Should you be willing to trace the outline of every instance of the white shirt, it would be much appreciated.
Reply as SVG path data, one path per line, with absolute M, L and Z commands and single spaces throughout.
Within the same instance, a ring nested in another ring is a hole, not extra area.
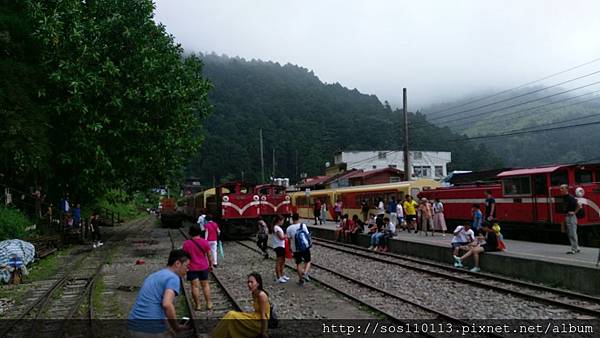
M 437 202 L 433 204 L 434 213 L 440 213 L 444 211 L 443 203 L 441 202 Z
M 279 239 L 278 233 L 279 234 L 283 237 L 284 233 L 282 229 L 279 225 L 275 225 L 273 229 L 273 233 L 272 240 L 273 248 L 281 247 L 285 247 L 285 239 Z
M 383 201 L 380 201 L 378 205 L 378 215 L 385 214 L 385 209 Z
M 398 203 L 396 209 L 397 218 L 398 217 L 403 217 L 403 209 L 401 203 Z
M 205 214 L 201 214 L 198 218 L 197 223 L 200 227 L 200 228 L 203 232 L 205 230 L 204 225 L 206 224 L 206 220 L 205 222 L 206 215 Z
M 466 242 L 470 243 L 471 242 L 475 239 L 474 233 L 472 229 L 466 230 L 465 230 L 464 226 L 458 226 L 455 230 L 454 232 L 454 236 L 452 240 L 452 243 Z
M 396 231 L 396 225 L 390 221 L 387 226 L 387 228 L 390 232 L 395 233 Z
M 287 236 L 288 236 L 292 252 L 296 252 L 295 241 L 295 236 L 301 226 L 307 231 L 308 231 L 308 227 L 307 229 L 306 225 L 302 225 L 302 223 L 296 223 L 289 226 L 286 231 Z

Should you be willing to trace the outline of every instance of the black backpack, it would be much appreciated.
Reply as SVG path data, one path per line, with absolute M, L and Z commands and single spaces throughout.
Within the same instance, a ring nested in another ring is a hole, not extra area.
M 268 323 L 268 328 L 270 329 L 274 329 L 278 328 L 278 323 L 279 325 L 278 319 L 275 308 L 275 305 L 271 303 L 270 304 L 270 313 Z

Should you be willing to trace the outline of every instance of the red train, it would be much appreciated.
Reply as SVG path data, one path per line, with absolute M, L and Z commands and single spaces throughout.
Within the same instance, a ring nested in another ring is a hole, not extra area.
M 580 243 L 589 245 L 598 243 L 600 236 L 600 164 L 570 165 L 559 165 L 502 171 L 497 175 L 492 183 L 473 183 L 459 186 L 439 188 L 421 192 L 418 196 L 430 199 L 439 198 L 445 206 L 445 217 L 452 225 L 471 220 L 471 206 L 476 203 L 481 205 L 483 213 L 485 205 L 486 191 L 490 190 L 496 202 L 496 218 L 501 225 L 503 234 L 508 237 L 546 242 L 566 242 L 566 235 L 560 233 L 560 226 L 565 218 L 565 205 L 559 189 L 562 184 L 567 184 L 571 194 L 575 195 L 584 210 L 584 216 L 578 220 Z
M 257 218 L 261 215 L 269 225 L 276 215 L 290 216 L 290 196 L 285 192 L 285 187 L 271 184 L 254 185 L 242 182 L 231 182 L 189 196 L 180 202 L 179 209 L 189 221 L 195 222 L 199 216 L 203 212 L 212 216 L 220 226 L 223 234 L 228 238 L 244 238 L 257 232 Z

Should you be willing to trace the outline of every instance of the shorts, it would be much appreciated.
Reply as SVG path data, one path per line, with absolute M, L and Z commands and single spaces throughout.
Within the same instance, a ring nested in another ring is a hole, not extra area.
M 469 244 L 469 242 L 453 242 L 452 244 L 451 242 L 452 249 L 455 249 L 459 247 L 464 246 Z
M 416 215 L 406 215 L 406 221 L 409 222 L 416 221 Z
M 293 254 L 296 264 L 300 264 L 303 260 L 306 264 L 307 263 L 311 261 L 311 255 L 310 250 L 307 250 L 303 252 L 294 252 Z
M 275 254 L 276 252 L 276 257 L 285 257 L 285 248 L 283 247 L 278 247 L 274 248 Z
M 208 280 L 209 274 L 209 270 L 207 269 L 208 270 L 192 271 L 188 271 L 187 274 L 187 281 L 191 281 L 197 279 L 198 279 L 201 281 L 202 281 Z

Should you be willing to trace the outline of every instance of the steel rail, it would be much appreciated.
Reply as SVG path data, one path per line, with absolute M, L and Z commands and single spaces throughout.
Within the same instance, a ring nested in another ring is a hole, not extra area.
M 487 289 L 508 293 L 518 297 L 564 308 L 593 316 L 600 317 L 600 310 L 593 309 L 577 305 L 554 299 L 547 298 L 525 292 L 515 290 L 497 285 L 486 284 L 482 281 L 457 276 L 452 274 L 429 270 L 421 267 L 389 260 L 378 257 L 375 255 L 381 255 L 437 268 L 454 272 L 461 272 L 484 279 L 489 279 L 504 283 L 510 283 L 517 286 L 523 287 L 527 287 L 542 291 L 558 294 L 564 297 L 575 297 L 584 301 L 600 303 L 600 298 L 548 287 L 502 277 L 484 273 L 471 272 L 440 264 L 402 256 L 397 254 L 382 252 L 374 252 L 359 246 L 336 242 L 319 238 L 312 243 L 314 244 L 377 261 L 386 263 L 456 281 L 469 284 Z M 356 250 L 369 253 L 363 253 L 347 250 L 340 247 L 347 247 Z
M 311 262 L 311 265 L 337 276 L 369 289 L 370 290 L 393 298 L 433 313 L 441 318 L 463 325 L 471 325 L 471 324 L 452 317 L 446 314 L 417 303 L 407 300 L 402 297 L 374 287 L 349 276 Z M 317 277 L 311 276 L 311 280 L 314 280 L 336 292 L 374 311 L 382 314 L 393 321 L 402 324 L 407 324 L 406 319 L 399 318 L 385 310 L 365 302 L 362 300 L 333 285 L 322 280 Z M 237 241 L 239 244 L 255 252 L 263 253 L 257 249 L 242 242 Z M 436 337 L 428 333 L 419 332 L 419 334 L 430 337 Z M 286 262 L 286 267 L 296 270 L 295 268 Z

